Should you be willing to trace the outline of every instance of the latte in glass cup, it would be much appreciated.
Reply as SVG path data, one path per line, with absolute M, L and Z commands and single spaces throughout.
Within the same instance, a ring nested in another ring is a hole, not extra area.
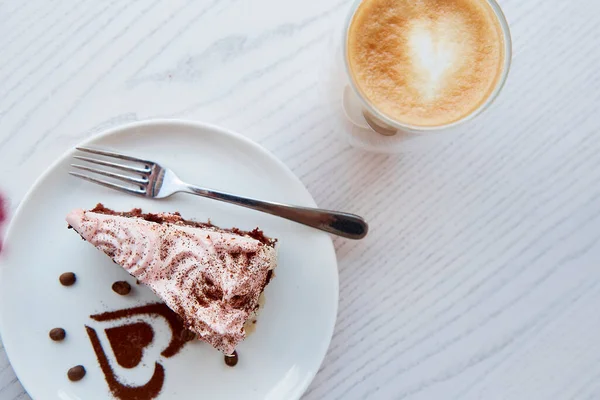
M 510 62 L 510 38 L 507 24 L 497 4 L 492 0 L 363 0 L 356 8 L 347 27 L 345 49 L 346 67 L 352 86 L 365 108 L 364 115 L 370 125 L 384 126 L 389 129 L 430 130 L 451 126 L 471 118 L 492 102 L 504 83 Z

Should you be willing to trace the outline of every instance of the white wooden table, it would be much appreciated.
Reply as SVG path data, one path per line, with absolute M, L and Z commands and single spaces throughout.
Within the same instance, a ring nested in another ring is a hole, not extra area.
M 367 240 L 356 242 L 336 240 L 341 284 L 339 319 L 329 353 L 305 398 L 518 399 L 600 399 L 600 47 L 600 5 L 597 1 L 501 0 L 512 30 L 514 45 L 513 67 L 506 87 L 494 107 L 469 125 L 422 152 L 393 156 L 370 154 L 349 147 L 342 137 L 337 108 L 327 99 L 322 64 L 331 56 L 329 44 L 351 1 L 207 0 L 198 1 L 122 0 L 8 0 L 0 3 L 0 189 L 9 197 L 13 212 L 36 177 L 61 153 L 83 139 L 116 124 L 156 117 L 172 117 L 206 121 L 239 131 L 271 150 L 301 178 L 321 207 L 349 210 L 366 216 L 372 227 Z M 28 399 L 2 350 L 0 354 L 0 399 Z

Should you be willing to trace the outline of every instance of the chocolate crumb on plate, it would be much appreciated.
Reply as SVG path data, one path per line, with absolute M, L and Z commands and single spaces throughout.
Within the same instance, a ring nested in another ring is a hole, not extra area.
M 60 283 L 64 286 L 69 286 L 73 285 L 76 281 L 76 275 L 72 272 L 66 272 L 62 274 L 61 274 L 59 278 Z
M 224 360 L 226 365 L 232 367 L 234 367 L 238 362 L 238 356 L 237 351 L 234 351 L 233 354 L 229 355 L 224 355 Z
M 191 341 L 197 338 L 197 336 L 195 333 L 188 329 L 184 329 L 181 333 L 181 339 L 185 342 Z
M 85 376 L 86 372 L 85 368 L 81 365 L 79 365 L 69 369 L 67 373 L 68 379 L 74 382 L 80 380 Z
M 118 281 L 112 284 L 112 290 L 120 295 L 126 295 L 130 293 L 131 289 L 131 287 L 129 283 L 125 281 Z
M 54 341 L 60 341 L 64 340 L 66 336 L 66 331 L 62 328 L 53 328 L 49 333 L 49 337 Z

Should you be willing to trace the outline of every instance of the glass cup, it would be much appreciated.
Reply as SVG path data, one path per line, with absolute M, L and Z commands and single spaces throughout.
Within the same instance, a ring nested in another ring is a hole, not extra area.
M 495 0 L 486 0 L 493 10 L 502 30 L 504 50 L 504 62 L 501 73 L 495 88 L 481 105 L 471 113 L 459 120 L 448 124 L 435 126 L 417 126 L 406 124 L 390 118 L 382 113 L 361 94 L 354 81 L 350 72 L 347 50 L 348 35 L 350 26 L 356 11 L 363 0 L 356 0 L 344 24 L 342 45 L 338 46 L 338 58 L 342 57 L 343 72 L 338 70 L 343 77 L 343 82 L 337 86 L 342 92 L 342 106 L 343 112 L 351 125 L 344 130 L 351 145 L 371 151 L 386 153 L 395 153 L 421 146 L 432 140 L 439 140 L 440 136 L 435 134 L 458 126 L 470 121 L 490 106 L 497 97 L 504 85 L 509 72 L 512 55 L 512 45 L 509 27 L 505 17 L 500 7 Z

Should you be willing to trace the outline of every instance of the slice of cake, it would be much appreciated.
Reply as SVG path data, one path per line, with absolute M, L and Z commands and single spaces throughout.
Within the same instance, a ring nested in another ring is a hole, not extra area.
M 212 225 L 184 220 L 178 213 L 144 214 L 139 208 L 128 212 L 115 212 L 99 204 L 91 211 L 77 209 L 70 212 L 66 219 L 70 227 L 79 233 L 81 237 L 101 250 L 142 283 L 148 286 L 175 312 L 182 317 L 187 328 L 196 333 L 199 337 L 226 354 L 232 354 L 237 344 L 246 337 L 244 324 L 255 315 L 259 305 L 259 297 L 270 280 L 276 264 L 275 240 L 266 237 L 258 229 L 248 232 L 235 229 L 225 230 Z

